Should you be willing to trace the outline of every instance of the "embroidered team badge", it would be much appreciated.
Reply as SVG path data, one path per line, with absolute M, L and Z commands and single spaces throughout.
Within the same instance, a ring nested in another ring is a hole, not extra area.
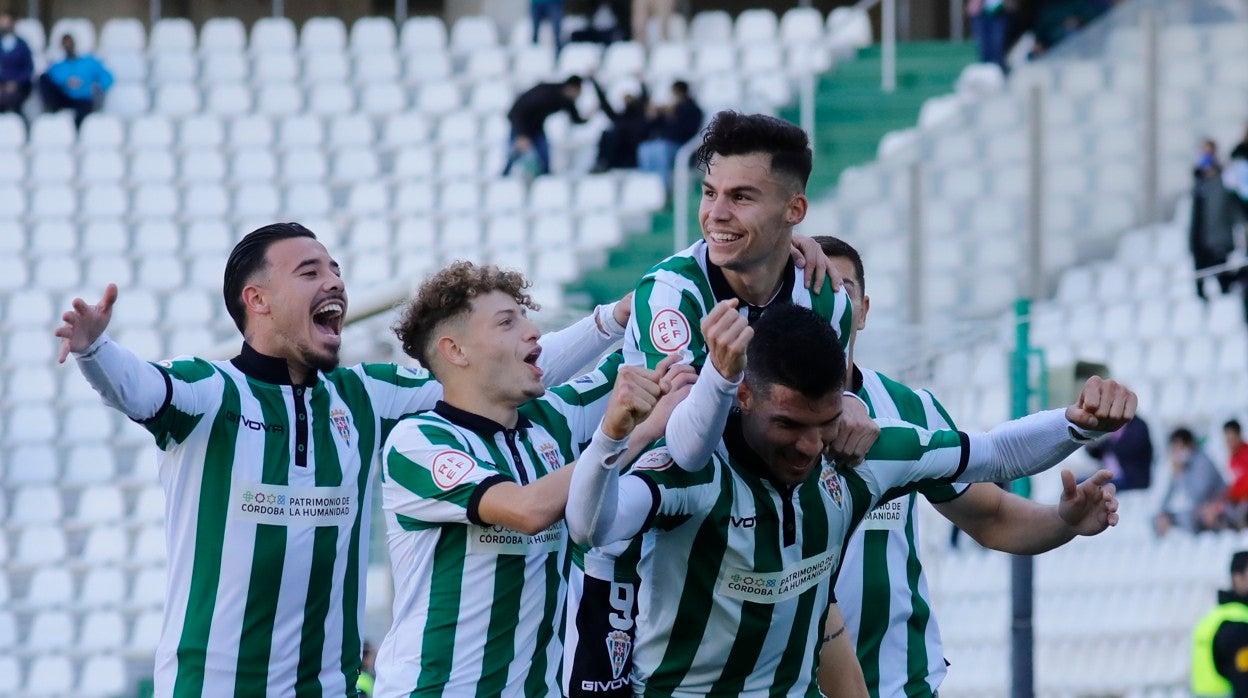
M 346 410 L 342 409 L 335 409 L 331 411 L 331 420 L 345 444 L 350 447 L 350 424 Z
M 830 467 L 823 467 L 820 478 L 821 483 L 825 490 L 838 508 L 843 507 L 843 494 L 840 479 L 837 474 L 835 469 Z
M 653 344 L 657 349 L 666 353 L 674 353 L 681 350 L 689 344 L 691 336 L 688 322 L 685 317 L 675 310 L 665 309 L 655 315 L 650 326 L 650 337 Z
M 674 462 L 666 448 L 659 448 L 646 453 L 637 460 L 630 469 L 635 470 L 658 471 L 665 470 L 672 466 Z
M 473 458 L 462 451 L 452 450 L 447 450 L 439 453 L 434 457 L 431 469 L 435 484 L 442 490 L 450 490 L 464 480 L 467 475 L 476 467 Z
M 619 630 L 613 630 L 606 636 L 606 642 L 613 675 L 613 679 L 619 679 L 631 651 L 631 640 L 626 632 Z
M 537 448 L 551 471 L 556 470 L 562 467 L 563 463 L 558 450 L 555 445 L 546 442 Z

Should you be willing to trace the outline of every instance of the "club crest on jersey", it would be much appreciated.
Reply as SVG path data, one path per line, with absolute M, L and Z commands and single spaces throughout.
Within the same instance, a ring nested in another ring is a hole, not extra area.
M 820 478 L 821 483 L 825 490 L 838 508 L 843 507 L 843 493 L 840 479 L 835 469 L 831 467 L 823 467 Z
M 626 632 L 619 630 L 613 630 L 606 636 L 606 641 L 610 663 L 612 668 L 613 679 L 619 679 L 622 673 L 631 651 L 631 640 Z
M 672 466 L 674 462 L 666 448 L 658 448 L 642 455 L 632 466 L 631 470 L 639 470 L 658 471 L 665 470 Z
M 350 424 L 346 410 L 342 409 L 335 409 L 331 411 L 331 420 L 345 444 L 350 447 Z
M 538 449 L 546 463 L 551 471 L 556 470 L 562 467 L 563 463 L 557 448 L 554 444 L 546 443 L 539 446 Z
M 666 353 L 673 353 L 679 351 L 689 344 L 691 337 L 689 324 L 685 317 L 675 310 L 665 309 L 655 315 L 650 326 L 650 337 L 653 344 L 657 349 Z
M 467 475 L 475 468 L 475 461 L 465 452 L 454 450 L 447 450 L 439 453 L 434 457 L 431 468 L 435 484 L 442 490 L 450 490 L 464 480 Z

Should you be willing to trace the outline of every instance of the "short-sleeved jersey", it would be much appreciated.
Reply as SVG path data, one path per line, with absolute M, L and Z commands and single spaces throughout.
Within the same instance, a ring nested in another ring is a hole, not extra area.
M 872 698 L 932 697 L 947 674 L 939 628 L 931 613 L 929 588 L 918 553 L 918 519 L 915 515 L 917 493 L 889 501 L 870 512 L 849 540 L 835 588 L 835 592 Z M 854 369 L 856 393 L 865 401 L 873 418 L 897 420 L 932 430 L 954 429 L 952 420 L 929 391 L 912 389 L 870 369 Z M 940 484 L 920 492 L 936 504 L 956 498 L 969 486 L 962 483 Z
M 687 697 L 713 695 L 819 696 L 815 672 L 820 634 L 829 599 L 830 587 L 850 532 L 877 503 L 957 476 L 966 466 L 970 442 L 958 431 L 930 432 L 907 426 L 885 426 L 866 461 L 855 469 L 838 469 L 826 461 L 794 488 L 779 487 L 763 475 L 764 465 L 741 439 L 736 417 L 732 417 L 723 441 L 706 467 L 692 474 L 670 464 L 663 454 L 645 453 L 627 477 L 642 477 L 655 497 L 641 570 L 634 683 L 639 695 Z
M 157 364 L 168 382 L 169 401 L 145 424 L 160 448 L 160 479 L 166 495 L 166 535 L 168 563 L 164 621 L 155 660 L 155 693 L 164 696 L 237 695 L 302 696 L 354 696 L 360 661 L 373 460 L 388 431 L 403 414 L 432 407 L 443 391 L 427 372 L 369 363 L 319 374 L 306 385 L 290 385 L 285 362 L 260 355 L 245 345 L 241 356 L 230 362 L 186 358 Z
M 562 648 L 559 633 L 566 583 L 566 530 L 562 521 L 533 536 L 481 521 L 476 509 L 487 488 L 506 480 L 525 485 L 576 460 L 601 420 L 622 358 L 618 353 L 609 356 L 597 369 L 522 406 L 517 426 L 512 429 L 441 403 L 431 412 L 406 418 L 395 427 L 383 450 L 383 502 L 395 585 L 394 622 L 378 651 L 376 696 L 446 696 L 479 695 L 541 697 L 559 695 L 556 679 Z
M 718 301 L 737 298 L 718 267 L 709 261 L 706 241 L 699 240 L 689 248 L 662 261 L 643 276 L 635 289 L 632 314 L 624 338 L 625 362 L 630 365 L 643 365 L 652 369 L 668 354 L 681 353 L 683 362 L 701 368 L 708 352 L 699 326 Z M 844 288 L 834 292 L 829 281 L 825 281 L 820 293 L 816 294 L 804 287 L 803 271 L 789 261 L 776 296 L 768 305 L 786 301 L 811 309 L 835 328 L 843 346 L 847 344 L 852 326 L 852 307 Z M 740 313 L 752 318 L 767 308 L 747 305 L 744 301 L 739 304 Z

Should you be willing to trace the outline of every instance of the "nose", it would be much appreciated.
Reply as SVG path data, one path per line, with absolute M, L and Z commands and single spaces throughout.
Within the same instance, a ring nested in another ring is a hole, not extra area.
M 327 275 L 327 282 L 325 285 L 326 290 L 332 292 L 337 292 L 341 293 L 345 291 L 345 284 L 341 276 L 332 273 Z
M 714 198 L 707 202 L 707 209 L 708 219 L 719 221 L 728 220 L 730 216 L 727 198 L 721 195 Z
M 801 455 L 811 458 L 815 457 L 823 451 L 824 443 L 817 429 L 810 429 L 802 432 L 797 441 L 795 447 Z
M 540 328 L 531 320 L 526 317 L 523 321 L 526 323 L 524 337 L 526 341 L 532 341 L 537 342 L 541 335 Z

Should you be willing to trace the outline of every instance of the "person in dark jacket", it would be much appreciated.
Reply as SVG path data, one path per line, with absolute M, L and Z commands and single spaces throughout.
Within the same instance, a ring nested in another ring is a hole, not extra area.
M 1222 181 L 1222 165 L 1217 156 L 1216 144 L 1207 138 L 1202 144 L 1202 151 L 1197 161 L 1194 171 L 1193 201 L 1189 234 L 1189 245 L 1197 273 L 1226 263 L 1230 253 L 1234 248 L 1233 228 L 1240 213 L 1237 198 L 1227 190 Z M 1222 293 L 1227 293 L 1236 275 L 1233 271 L 1215 275 Z M 1203 279 L 1199 277 L 1196 281 L 1197 295 L 1206 300 Z
M 20 112 L 25 101 L 31 93 L 34 67 L 32 52 L 25 40 L 15 34 L 15 24 L 13 15 L 4 11 L 0 16 L 0 113 L 9 112 Z
M 649 96 L 646 87 L 642 82 L 639 94 L 625 94 L 624 99 L 624 107 L 622 111 L 615 110 L 598 82 L 591 78 L 591 83 L 596 93 L 603 112 L 613 124 L 600 136 L 596 161 L 593 172 L 603 172 L 611 169 L 636 168 L 638 164 L 637 156 L 638 148 L 648 134 L 650 123 L 647 113 Z
M 582 91 L 582 79 L 578 76 L 571 76 L 562 83 L 541 83 L 520 94 L 507 114 L 511 127 L 510 152 L 502 175 L 507 176 L 513 165 L 525 152 L 518 146 L 526 142 L 536 151 L 541 162 L 541 174 L 549 173 L 550 169 L 549 144 L 544 131 L 544 124 L 547 118 L 560 111 L 566 111 L 574 124 L 583 124 L 586 120 L 577 112 L 576 101 Z
M 1125 426 L 1101 440 L 1087 447 L 1088 454 L 1100 462 L 1101 467 L 1115 473 L 1112 482 L 1119 491 L 1138 489 L 1147 489 L 1151 484 L 1151 470 L 1154 457 L 1154 452 L 1149 429 L 1146 423 L 1137 415 Z
M 665 189 L 670 192 L 673 166 L 676 151 L 698 133 L 702 126 L 703 112 L 691 95 L 688 83 L 684 81 L 676 81 L 671 87 L 673 102 L 661 108 L 651 108 L 650 137 L 638 147 L 637 157 L 639 168 L 644 171 L 657 173 L 662 177 Z

